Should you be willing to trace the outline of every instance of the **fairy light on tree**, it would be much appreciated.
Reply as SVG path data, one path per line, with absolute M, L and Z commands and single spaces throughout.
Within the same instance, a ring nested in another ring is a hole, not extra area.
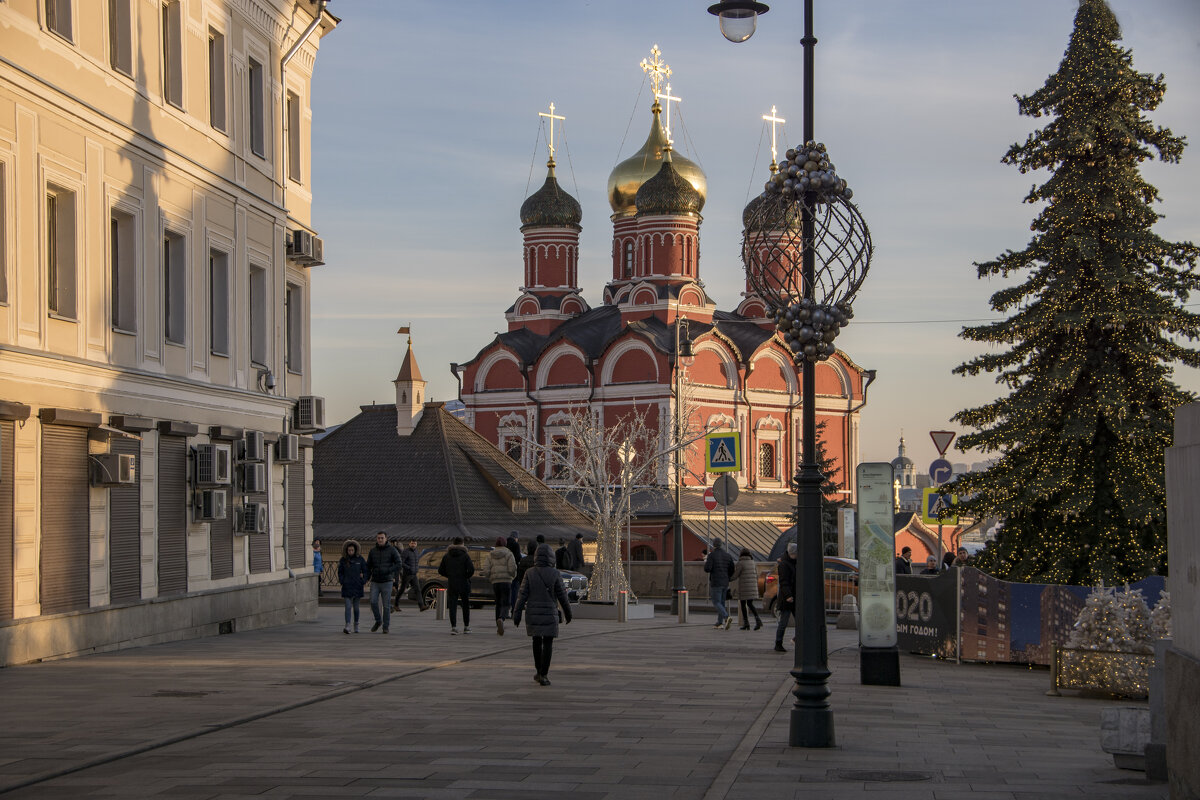
M 1166 566 L 1164 449 L 1171 445 L 1174 409 L 1194 398 L 1172 381 L 1174 363 L 1200 367 L 1200 352 L 1179 342 L 1200 336 L 1200 317 L 1183 307 L 1200 282 L 1194 269 L 1199 251 L 1191 242 L 1169 243 L 1153 233 L 1159 192 L 1140 175 L 1139 164 L 1149 158 L 1178 163 L 1186 142 L 1144 116 L 1161 103 L 1166 87 L 1163 77 L 1135 72 L 1131 50 L 1119 47 L 1120 25 L 1104 0 L 1081 0 L 1064 60 L 1040 90 L 1018 99 L 1020 114 L 1051 121 L 1008 151 L 1003 160 L 1025 173 L 1047 168 L 1050 178 L 1030 191 L 1024 201 L 1043 206 L 1030 227 L 1034 235 L 1025 248 L 976 265 L 980 278 L 1025 275 L 1025 282 L 995 292 L 990 305 L 1008 319 L 963 329 L 963 338 L 993 346 L 989 352 L 957 367 L 958 375 L 992 374 L 1010 393 L 988 404 L 959 412 L 953 419 L 976 430 L 959 438 L 959 449 L 1001 454 L 988 470 L 958 477 L 951 489 L 964 499 L 962 513 L 1004 518 L 1004 529 L 977 561 L 980 567 L 1004 579 L 1071 584 L 1122 583 Z

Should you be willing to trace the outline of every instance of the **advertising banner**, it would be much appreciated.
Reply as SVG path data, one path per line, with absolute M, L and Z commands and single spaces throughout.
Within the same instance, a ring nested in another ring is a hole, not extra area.
M 862 463 L 856 469 L 858 508 L 856 523 L 859 565 L 860 643 L 863 647 L 894 647 L 897 643 L 894 562 L 894 502 L 893 471 L 890 463 Z
M 958 570 L 949 570 L 935 575 L 898 575 L 896 579 L 895 615 L 899 649 L 905 651 L 936 655 L 943 658 L 955 658 L 958 654 Z

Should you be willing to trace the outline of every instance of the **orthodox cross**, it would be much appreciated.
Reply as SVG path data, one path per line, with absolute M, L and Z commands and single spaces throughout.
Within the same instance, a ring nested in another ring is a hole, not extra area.
M 776 163 L 777 152 L 776 133 L 776 125 L 786 123 L 786 120 L 778 117 L 776 108 L 773 104 L 770 115 L 763 115 L 762 119 L 771 123 L 772 139 L 771 149 L 772 157 L 772 164 Z
M 670 117 L 670 105 L 671 101 L 680 102 L 680 98 L 671 95 L 671 87 L 669 83 L 666 86 L 666 94 L 655 93 L 656 99 L 666 101 L 665 130 L 666 136 L 669 143 L 673 143 L 671 132 Z
M 549 152 L 550 160 L 554 160 L 555 151 L 554 140 L 554 120 L 565 121 L 565 116 L 555 115 L 555 106 L 552 101 L 549 106 L 549 113 L 539 112 L 539 116 L 549 118 L 550 122 L 549 139 Z
M 651 50 L 651 60 L 643 59 L 640 64 L 644 72 L 650 74 L 651 86 L 656 98 L 662 87 L 662 82 L 671 75 L 671 68 L 661 58 L 661 51 L 656 43 Z

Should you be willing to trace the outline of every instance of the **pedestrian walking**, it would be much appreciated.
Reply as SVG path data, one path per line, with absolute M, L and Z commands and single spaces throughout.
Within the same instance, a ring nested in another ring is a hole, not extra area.
M 401 556 L 402 567 L 393 602 L 394 609 L 399 611 L 399 602 L 404 596 L 406 591 L 410 592 L 422 612 L 426 607 L 418 581 L 419 561 L 420 555 L 416 540 L 410 540 L 407 547 L 399 551 Z
M 518 565 L 523 556 L 522 549 L 519 540 L 519 533 L 516 531 L 511 531 L 506 541 L 506 546 L 514 556 L 514 560 Z M 515 605 L 517 592 L 519 588 L 519 582 L 514 580 L 511 585 L 509 604 L 510 608 Z
M 783 638 L 790 620 L 796 608 L 796 564 L 797 542 L 788 542 L 785 554 L 779 559 L 777 571 L 778 583 L 777 605 L 780 611 L 775 638 L 774 650 L 778 652 L 786 652 L 783 643 Z
M 401 568 L 401 558 L 396 549 L 388 543 L 386 533 L 381 531 L 376 534 L 376 544 L 368 554 L 367 565 L 371 583 L 370 600 L 374 621 L 372 632 L 378 631 L 382 625 L 384 635 L 389 632 L 391 607 L 392 588 Z
M 366 561 L 359 554 L 359 543 L 354 540 L 347 540 L 343 545 L 341 558 L 338 563 L 338 577 L 341 588 L 341 596 L 344 600 L 345 614 L 344 634 L 351 634 L 351 624 L 353 624 L 353 633 L 359 633 L 359 602 L 364 595 L 364 588 L 369 576 Z
M 760 597 L 758 589 L 758 573 L 750 549 L 743 548 L 740 552 L 732 578 L 732 584 L 736 592 L 740 610 L 741 630 L 750 630 L 749 619 L 752 614 L 755 621 L 754 631 L 762 627 L 761 619 L 753 602 Z
M 584 571 L 585 563 L 583 549 L 583 534 L 577 533 L 574 539 L 568 543 L 568 550 L 567 569 L 578 572 Z
M 446 578 L 447 586 L 446 595 L 450 616 L 452 636 L 457 634 L 457 607 L 461 603 L 463 615 L 463 634 L 470 634 L 470 579 L 475 571 L 473 562 L 462 537 L 455 537 L 442 559 L 438 569 L 439 574 Z
M 541 685 L 550 686 L 548 672 L 552 658 L 553 640 L 557 637 L 559 620 L 558 609 L 561 608 L 563 620 L 568 625 L 573 619 L 568 597 L 559 572 L 554 566 L 554 553 L 548 545 L 540 545 L 534 556 L 534 566 L 526 572 L 519 588 L 517 601 L 513 611 L 514 622 L 520 625 L 521 615 L 526 614 L 526 631 L 531 638 L 536 673 L 534 680 Z
M 483 576 L 491 582 L 493 590 L 495 606 L 495 619 L 498 635 L 504 635 L 505 631 L 503 622 L 508 616 L 510 608 L 509 601 L 512 583 L 516 575 L 517 566 L 512 554 L 508 549 L 504 538 L 500 537 L 496 541 L 495 546 L 484 563 Z
M 704 570 L 709 576 L 710 598 L 717 612 L 717 621 L 713 628 L 728 628 L 731 620 L 726 604 L 727 595 L 735 566 L 734 560 L 724 548 L 721 538 L 716 538 L 713 542 L 713 547 L 705 562 Z
M 321 587 L 323 568 L 323 557 L 321 547 L 321 543 L 319 539 L 314 538 L 312 542 L 313 559 L 314 571 L 317 576 L 317 586 L 316 590 L 318 601 L 321 595 Z
M 896 557 L 894 564 L 894 575 L 907 574 L 912 574 L 911 563 L 912 549 L 908 545 L 902 548 L 900 556 Z
M 560 570 L 566 569 L 570 569 L 569 562 L 570 557 L 567 544 L 565 538 L 559 538 L 559 546 L 555 551 L 555 567 Z

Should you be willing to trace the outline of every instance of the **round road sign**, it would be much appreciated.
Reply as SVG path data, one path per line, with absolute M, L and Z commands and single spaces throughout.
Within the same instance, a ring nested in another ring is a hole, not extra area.
M 953 479 L 953 468 L 950 462 L 942 458 L 934 460 L 930 465 L 929 470 L 929 475 L 935 486 L 940 486 L 948 482 Z
M 713 489 L 710 487 L 705 490 L 703 497 L 703 502 L 705 507 L 709 512 L 715 509 L 717 505 L 717 501 Z
M 716 501 L 721 505 L 726 506 L 732 505 L 739 493 L 739 488 L 736 480 L 730 473 L 725 473 L 718 477 L 714 483 L 713 490 Z

